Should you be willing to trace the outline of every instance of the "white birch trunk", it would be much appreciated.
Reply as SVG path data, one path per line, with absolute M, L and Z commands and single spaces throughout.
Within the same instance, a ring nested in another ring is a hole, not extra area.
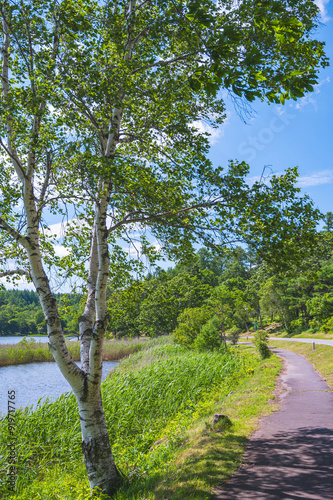
M 97 487 L 101 488 L 103 492 L 111 496 L 116 490 L 119 483 L 119 473 L 115 466 L 113 459 L 105 420 L 100 392 L 95 390 L 91 391 L 87 385 L 87 400 L 84 397 L 78 398 L 78 402 L 82 437 L 82 450 L 91 488 Z
M 21 162 L 15 146 L 11 114 L 7 115 L 7 152 L 22 186 L 24 207 L 26 218 L 26 236 L 21 236 L 2 220 L 1 226 L 24 247 L 27 253 L 30 267 L 30 275 L 38 295 L 46 319 L 50 350 L 62 373 L 71 386 L 77 399 L 81 424 L 82 448 L 91 488 L 100 487 L 104 493 L 112 495 L 118 487 L 120 477 L 113 459 L 103 409 L 100 389 L 101 385 L 103 346 L 103 342 L 108 322 L 106 295 L 109 271 L 108 234 L 106 223 L 106 217 L 109 198 L 109 188 L 100 183 L 99 203 L 97 203 L 95 224 L 92 233 L 88 287 L 88 295 L 84 311 L 79 321 L 82 369 L 77 366 L 67 349 L 62 329 L 56 300 L 52 293 L 47 275 L 44 269 L 39 243 L 39 216 L 34 195 L 33 180 L 35 165 L 35 148 L 38 141 L 39 129 L 46 103 L 42 103 L 33 121 L 33 139 L 30 145 L 27 167 Z M 2 53 L 1 86 L 4 100 L 8 100 L 9 90 L 9 57 L 10 39 L 5 10 L 1 9 L 4 36 Z M 103 152 L 112 158 L 118 141 L 122 109 L 115 107 L 112 121 L 116 131 L 111 130 Z M 46 190 L 50 172 L 47 171 L 42 192 L 41 202 Z
M 89 267 L 89 274 L 87 282 L 88 293 L 83 314 L 78 320 L 79 324 L 80 340 L 81 367 L 84 372 L 88 374 L 90 365 L 89 358 L 91 338 L 95 320 L 95 301 L 96 285 L 98 273 L 98 263 L 97 238 L 95 224 L 92 233 Z
M 109 260 L 105 228 L 107 199 L 101 204 L 103 208 L 103 215 L 98 219 L 97 244 L 94 230 L 91 245 L 90 288 L 85 309 L 86 318 L 81 319 L 80 325 L 83 343 L 81 350 L 81 355 L 85 364 L 84 369 L 79 369 L 68 352 L 62 330 L 56 301 L 51 292 L 48 280 L 43 268 L 38 239 L 38 218 L 34 202 L 32 186 L 31 182 L 25 182 L 24 200 L 28 223 L 27 234 L 27 250 L 29 258 L 32 279 L 37 291 L 46 318 L 50 350 L 62 373 L 71 386 L 76 396 L 79 410 L 82 438 L 82 449 L 91 488 L 99 487 L 106 493 L 112 495 L 115 491 L 119 482 L 119 475 L 113 459 L 103 409 L 100 389 L 101 385 L 103 342 L 108 322 L 106 302 L 106 292 L 109 264 Z M 93 323 L 94 309 L 92 305 L 95 291 L 96 301 L 96 320 L 92 332 L 90 327 Z M 95 269 L 99 262 L 98 273 Z M 89 331 L 83 328 L 87 326 Z M 89 345 L 89 356 L 87 349 Z M 97 284 L 95 280 L 97 275 Z
M 102 363 L 103 359 L 103 343 L 109 319 L 107 308 L 107 285 L 109 273 L 109 255 L 107 239 L 108 235 L 106 224 L 106 217 L 109 199 L 109 190 L 101 181 L 99 185 L 101 193 L 100 200 L 96 205 L 95 223 L 92 236 L 88 285 L 88 295 L 83 316 L 80 319 L 81 343 L 81 358 L 84 363 L 83 369 L 85 373 L 84 388 L 77 396 L 81 426 L 82 438 L 82 449 L 91 487 L 98 487 L 111 496 L 118 486 L 120 476 L 113 459 L 102 405 L 101 392 Z M 95 316 L 95 320 L 92 330 L 91 327 Z

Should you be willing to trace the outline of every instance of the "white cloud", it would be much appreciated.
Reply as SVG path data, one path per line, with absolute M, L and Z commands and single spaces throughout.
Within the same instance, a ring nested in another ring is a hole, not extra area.
M 314 92 L 307 94 L 299 100 L 295 106 L 295 108 L 299 110 L 305 107 L 306 105 L 311 104 L 313 105 L 315 109 L 317 109 L 316 102 L 315 98 L 313 96 L 319 94 L 321 90 L 321 86 L 326 83 L 330 83 L 330 78 L 328 77 L 326 78 L 321 80 L 318 84 L 314 86 Z
M 320 11 L 321 21 L 325 23 L 326 22 L 330 21 L 331 18 L 328 16 L 327 9 L 327 5 L 329 2 L 329 0 L 315 0 L 315 3 L 318 7 Z
M 72 221 L 67 222 L 69 223 L 62 223 L 64 222 L 49 225 L 46 229 L 48 235 L 51 236 L 55 236 L 59 238 L 63 238 L 65 234 L 66 230 L 66 226 Z
M 58 257 L 64 257 L 68 255 L 70 253 L 68 249 L 61 245 L 54 245 L 55 256 L 56 255 Z
M 333 179 L 333 171 L 329 170 L 323 170 L 325 171 L 316 172 L 310 175 L 306 176 L 300 176 L 298 180 L 298 186 L 301 187 L 308 187 L 315 186 L 332 183 Z
M 209 141 L 211 145 L 215 144 L 219 139 L 220 137 L 224 135 L 224 132 L 221 127 L 217 128 L 214 128 L 208 124 L 202 121 L 196 121 L 190 124 L 198 130 L 199 133 L 208 133 L 209 135 Z

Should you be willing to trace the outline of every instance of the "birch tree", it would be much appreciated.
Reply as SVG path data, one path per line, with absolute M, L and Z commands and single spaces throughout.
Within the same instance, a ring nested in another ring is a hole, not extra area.
M 91 486 L 112 495 L 119 484 L 119 474 L 113 459 L 104 416 L 100 391 L 104 335 L 109 321 L 106 297 L 109 276 L 118 271 L 114 255 L 119 254 L 119 238 L 131 240 L 140 227 L 159 240 L 163 251 L 174 260 L 191 251 L 199 239 L 212 246 L 231 244 L 235 241 L 251 242 L 268 258 L 279 260 L 301 241 L 303 245 L 311 240 L 319 214 L 313 208 L 310 200 L 299 197 L 295 187 L 296 171 L 291 169 L 283 177 L 274 177 L 269 186 L 256 183 L 250 188 L 244 180 L 250 168 L 245 163 L 231 162 L 228 169 L 212 165 L 207 156 L 209 145 L 207 134 L 199 129 L 202 122 L 218 128 L 226 115 L 219 91 L 224 88 L 236 99 L 279 101 L 300 97 L 313 89 L 319 67 L 327 65 L 322 43 L 311 38 L 311 32 L 317 25 L 318 10 L 311 1 L 244 1 L 237 6 L 232 2 L 161 0 L 95 2 L 91 0 L 14 0 L 1 2 L 2 32 L 0 203 L 1 275 L 11 279 L 26 275 L 38 293 L 47 324 L 49 347 L 63 375 L 70 384 L 77 399 L 81 424 L 83 453 Z M 51 278 L 54 267 L 65 276 L 77 275 L 84 278 L 87 298 L 77 326 L 81 345 L 81 369 L 75 364 L 67 350 Z M 49 219 L 57 213 L 60 218 L 69 213 L 74 220 L 63 240 L 69 252 L 64 258 L 56 254 L 54 238 L 47 229 Z M 142 234 L 141 249 L 154 257 L 150 240 Z

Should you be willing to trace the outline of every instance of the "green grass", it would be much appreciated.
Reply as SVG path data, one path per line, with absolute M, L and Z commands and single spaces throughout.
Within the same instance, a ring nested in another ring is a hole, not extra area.
M 0 345 L 0 367 L 5 366 L 31 363 L 34 362 L 53 362 L 54 359 L 49 350 L 47 343 L 39 343 L 31 340 L 24 339 L 18 343 L 11 345 L 6 344 Z M 103 351 L 103 361 L 116 361 L 121 359 L 155 344 L 157 340 L 153 339 L 147 340 L 136 339 L 134 340 L 109 340 L 105 341 Z M 75 361 L 80 361 L 80 342 L 72 341 L 67 343 L 68 350 Z
M 167 477 L 160 484 L 155 487 L 153 499 L 165 500 L 169 499 L 176 500 L 191 499 L 195 500 L 214 499 L 214 489 L 230 478 L 231 474 L 241 465 L 243 453 L 249 437 L 258 426 L 258 420 L 260 416 L 266 415 L 275 410 L 277 406 L 272 393 L 274 389 L 276 377 L 281 367 L 280 361 L 274 357 L 265 362 L 261 362 L 253 376 L 242 383 L 232 395 L 223 401 L 215 401 L 212 412 L 197 421 L 187 434 L 187 438 L 183 447 L 171 467 Z M 228 415 L 232 423 L 231 428 L 221 432 L 215 432 L 212 423 L 212 413 L 222 413 Z
M 280 365 L 276 358 L 262 363 L 250 348 L 238 347 L 225 351 L 199 353 L 171 344 L 160 345 L 162 341 L 157 341 L 154 346 L 123 361 L 103 384 L 103 397 L 106 419 L 116 462 L 124 477 L 124 482 L 115 499 L 162 499 L 211 498 L 212 488 L 237 468 L 249 433 L 253 430 L 260 415 L 269 408 L 268 403 Z M 18 459 L 17 499 L 59 499 L 74 500 L 90 498 L 89 487 L 82 461 L 79 419 L 74 395 L 64 395 L 54 403 L 44 402 L 33 412 L 27 410 L 16 413 L 16 448 Z M 5 419 L 0 424 L 0 481 L 4 497 L 11 498 L 5 489 L 6 479 L 6 443 L 8 439 L 8 427 Z M 233 426 L 219 433 L 212 427 L 211 420 L 215 412 L 228 414 Z
M 269 336 L 283 339 L 284 338 L 296 338 L 294 339 L 300 338 L 323 339 L 329 339 L 327 340 L 333 339 L 333 333 L 329 333 L 319 332 L 313 333 L 310 331 L 306 331 L 299 334 L 289 334 L 283 329 L 275 331 L 268 331 Z M 255 331 L 252 330 L 240 336 L 240 341 L 244 341 L 248 337 L 249 339 L 254 336 Z

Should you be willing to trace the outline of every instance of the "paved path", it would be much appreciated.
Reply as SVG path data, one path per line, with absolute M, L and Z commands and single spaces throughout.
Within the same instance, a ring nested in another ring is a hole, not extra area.
M 285 341 L 290 342 L 312 343 L 315 342 L 315 344 L 319 344 L 333 346 L 333 340 L 321 339 L 301 338 L 293 338 L 269 337 L 269 340 Z
M 287 390 L 283 394 L 279 410 L 263 419 L 259 430 L 255 432 L 243 457 L 243 464 L 228 483 L 215 492 L 217 500 L 333 500 L 333 394 L 325 382 L 305 359 L 298 355 L 289 351 L 277 349 L 274 351 L 286 361 L 286 367 L 282 380 Z

